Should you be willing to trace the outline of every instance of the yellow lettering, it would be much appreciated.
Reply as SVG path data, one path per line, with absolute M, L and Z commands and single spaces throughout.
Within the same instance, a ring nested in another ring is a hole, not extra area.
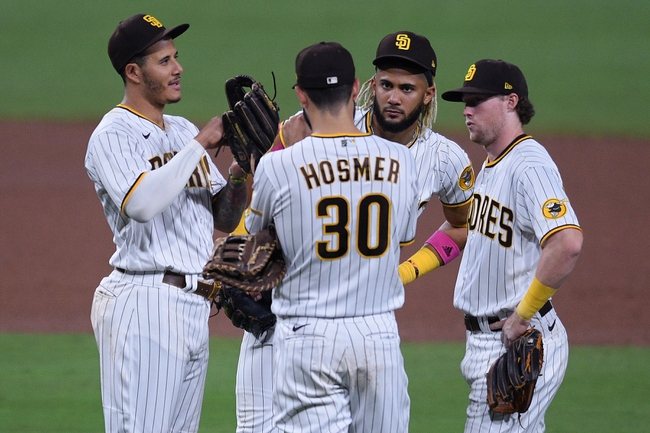
M 407 34 L 398 34 L 396 38 L 396 45 L 398 49 L 403 50 L 409 50 L 411 41 Z
M 154 17 L 150 15 L 145 15 L 143 18 L 143 20 L 149 23 L 153 26 L 160 28 L 163 27 L 162 23 L 159 21 Z
M 475 64 L 472 64 L 469 69 L 465 77 L 465 81 L 471 81 L 473 78 L 476 72 L 476 68 Z

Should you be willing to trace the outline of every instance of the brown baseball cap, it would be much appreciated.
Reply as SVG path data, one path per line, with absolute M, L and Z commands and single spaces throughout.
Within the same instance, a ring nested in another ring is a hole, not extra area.
M 378 47 L 376 53 L 376 57 L 372 64 L 379 67 L 392 60 L 405 60 L 431 72 L 434 77 L 436 73 L 437 61 L 435 52 L 431 46 L 429 40 L 425 37 L 409 31 L 400 31 L 388 35 L 383 38 Z
M 147 14 L 137 14 L 123 21 L 121 21 L 109 39 L 108 48 L 108 54 L 113 66 L 119 74 L 133 57 L 142 52 L 160 40 L 167 37 L 174 39 L 183 33 L 189 28 L 189 24 L 181 24 L 170 29 L 166 29 L 161 22 L 151 15 Z
M 299 52 L 296 58 L 295 65 L 295 69 L 297 80 L 296 85 L 302 88 L 324 89 L 349 84 L 353 84 L 355 80 L 355 68 L 352 56 L 348 50 L 338 43 L 334 42 L 321 42 L 305 48 Z
M 526 80 L 520 68 L 513 64 L 501 60 L 483 59 L 471 65 L 467 73 L 462 87 L 442 93 L 442 99 L 453 102 L 463 102 L 463 94 L 471 93 L 476 94 L 507 95 L 514 93 L 521 97 L 528 97 L 528 90 Z

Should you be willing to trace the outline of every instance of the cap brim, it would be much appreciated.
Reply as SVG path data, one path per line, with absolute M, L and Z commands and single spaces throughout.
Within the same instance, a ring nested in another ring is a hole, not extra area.
M 460 88 L 444 92 L 441 96 L 443 100 L 454 102 L 463 102 L 462 98 L 464 94 L 489 94 L 496 95 L 500 93 L 489 90 L 479 88 L 471 87 L 462 87 Z
M 163 37 L 170 37 L 173 39 L 179 36 L 183 33 L 189 28 L 189 24 L 181 24 L 165 31 L 163 35 Z

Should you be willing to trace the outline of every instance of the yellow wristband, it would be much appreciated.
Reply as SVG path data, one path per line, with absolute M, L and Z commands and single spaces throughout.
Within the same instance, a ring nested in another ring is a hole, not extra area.
M 547 286 L 542 283 L 535 277 L 528 290 L 518 305 L 516 309 L 517 312 L 520 317 L 525 320 L 530 320 L 553 295 L 558 290 Z
M 407 284 L 413 281 L 417 278 L 441 266 L 441 264 L 438 258 L 433 251 L 426 247 L 422 247 L 422 248 L 399 266 L 398 270 L 400 274 L 403 284 Z
M 410 261 L 405 261 L 399 265 L 398 270 L 399 275 L 402 282 L 405 285 L 412 282 L 416 279 L 418 275 L 418 271 L 416 269 Z

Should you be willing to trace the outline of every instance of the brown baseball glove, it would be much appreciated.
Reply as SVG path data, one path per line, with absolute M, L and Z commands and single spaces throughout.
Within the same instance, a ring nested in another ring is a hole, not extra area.
M 528 410 L 533 396 L 535 385 L 543 364 L 543 345 L 541 332 L 533 328 L 526 331 L 523 335 L 513 342 L 506 352 L 494 362 L 487 374 L 487 401 L 491 410 L 496 413 L 523 413 Z
M 211 279 L 220 282 L 224 285 L 237 288 L 246 292 L 261 292 L 270 290 L 281 282 L 286 272 L 286 267 L 274 227 L 272 224 L 268 229 L 249 235 L 233 235 L 216 239 L 213 250 L 212 256 L 204 267 L 203 272 L 204 278 Z

